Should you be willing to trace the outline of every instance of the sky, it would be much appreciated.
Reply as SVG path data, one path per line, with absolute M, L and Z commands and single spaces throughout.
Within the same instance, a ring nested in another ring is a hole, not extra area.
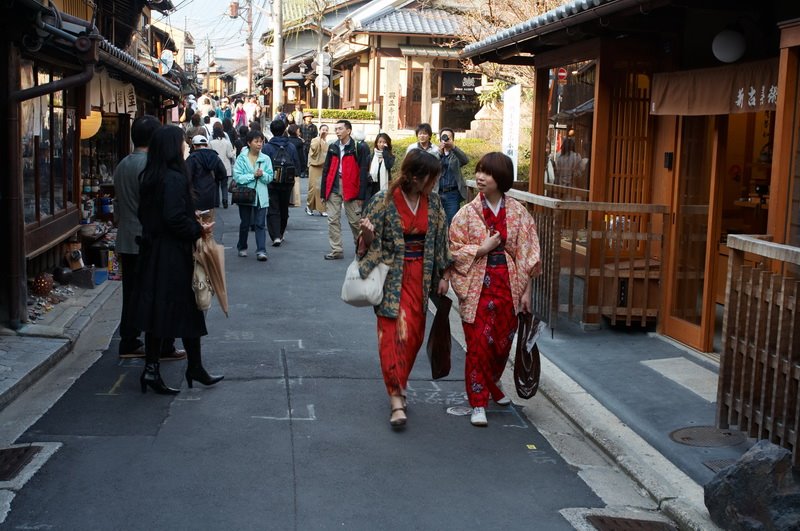
M 181 29 L 187 29 L 195 39 L 196 53 L 202 65 L 206 64 L 207 37 L 213 49 L 215 57 L 226 58 L 246 58 L 246 17 L 241 8 L 246 5 L 246 0 L 239 0 L 240 8 L 240 18 L 233 19 L 228 16 L 230 0 L 172 0 L 177 9 L 167 16 L 159 14 L 154 18 Z M 265 51 L 264 47 L 258 43 L 259 36 L 270 26 L 269 15 L 256 7 L 253 13 L 254 57 L 256 61 Z M 252 0 L 254 6 L 263 8 L 269 8 L 269 0 Z

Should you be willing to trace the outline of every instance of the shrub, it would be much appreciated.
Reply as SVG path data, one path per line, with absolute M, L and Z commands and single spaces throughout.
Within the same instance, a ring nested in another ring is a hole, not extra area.
M 487 153 L 501 150 L 500 144 L 482 139 L 458 139 L 455 144 L 469 157 L 469 162 L 462 169 L 465 179 L 474 179 L 475 167 L 480 158 Z M 398 171 L 406 152 L 407 147 L 416 142 L 416 137 L 398 138 L 392 142 L 393 150 L 397 158 L 393 171 L 393 176 Z M 528 181 L 529 177 L 530 163 L 530 146 L 519 146 L 518 172 L 517 179 L 521 181 Z M 438 142 L 438 138 L 434 134 L 433 142 Z
M 337 120 L 341 119 L 354 120 L 375 120 L 376 116 L 375 112 L 364 110 L 325 109 L 322 109 L 322 118 L 329 120 Z M 305 111 L 313 114 L 315 120 L 319 114 L 318 109 L 306 109 Z

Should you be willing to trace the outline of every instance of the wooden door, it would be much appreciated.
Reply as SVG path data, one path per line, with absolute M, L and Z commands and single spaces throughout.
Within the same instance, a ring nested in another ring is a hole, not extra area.
M 717 246 L 719 201 L 715 200 L 718 194 L 717 177 L 718 160 L 724 160 L 724 149 L 719 142 L 726 130 L 726 119 L 706 116 L 692 116 L 680 118 L 676 179 L 673 189 L 669 260 L 667 265 L 665 317 L 663 333 L 693 348 L 705 352 L 713 351 L 714 305 L 714 275 Z
M 409 84 L 409 90 L 410 96 L 407 100 L 406 119 L 406 128 L 413 129 L 420 124 L 421 120 L 422 89 L 423 85 L 423 72 L 421 69 L 411 70 Z

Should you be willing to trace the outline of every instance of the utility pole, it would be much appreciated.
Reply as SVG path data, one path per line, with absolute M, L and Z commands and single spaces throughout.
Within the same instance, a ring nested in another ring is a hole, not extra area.
M 273 113 L 278 106 L 283 104 L 283 87 L 282 74 L 283 52 L 282 27 L 283 22 L 282 9 L 282 0 L 273 0 L 273 52 L 272 57 L 273 69 L 273 84 L 272 88 L 273 96 Z
M 210 80 L 211 56 L 211 50 L 210 39 L 208 34 L 206 38 L 207 50 L 207 64 L 206 87 L 206 93 L 210 93 Z
M 247 17 L 247 44 L 248 48 L 247 52 L 247 67 L 248 89 L 248 95 L 253 95 L 253 19 L 252 0 L 248 0 Z

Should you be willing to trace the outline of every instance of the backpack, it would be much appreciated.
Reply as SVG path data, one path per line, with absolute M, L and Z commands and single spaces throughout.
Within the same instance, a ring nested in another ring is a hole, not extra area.
M 294 184 L 294 180 L 296 175 L 296 170 L 291 156 L 283 145 L 274 145 L 275 149 L 275 152 L 272 158 L 272 162 L 274 174 L 273 182 L 281 184 Z

